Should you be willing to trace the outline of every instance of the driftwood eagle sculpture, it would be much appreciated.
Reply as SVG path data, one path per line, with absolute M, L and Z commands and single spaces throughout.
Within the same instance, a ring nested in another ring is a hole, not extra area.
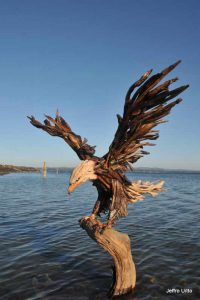
M 188 88 L 188 84 L 169 91 L 169 86 L 179 79 L 176 77 L 158 85 L 161 80 L 180 63 L 180 60 L 168 67 L 161 72 L 150 77 L 152 70 L 147 71 L 140 79 L 131 85 L 126 94 L 123 116 L 117 115 L 118 123 L 118 127 L 108 152 L 104 156 L 100 157 L 95 156 L 95 147 L 87 144 L 87 140 L 74 133 L 68 123 L 57 113 L 55 119 L 49 116 L 45 116 L 44 125 L 36 120 L 33 116 L 29 117 L 31 124 L 45 131 L 51 135 L 61 137 L 76 153 L 83 162 L 75 168 L 71 174 L 68 191 L 70 193 L 78 186 L 87 181 L 92 181 L 98 192 L 98 197 L 93 209 L 91 216 L 83 219 L 83 223 L 87 221 L 87 229 L 89 222 L 104 231 L 112 227 L 118 218 L 126 216 L 128 204 L 136 202 L 143 199 L 145 194 L 149 194 L 154 196 L 163 189 L 163 181 L 151 183 L 138 181 L 134 182 L 130 182 L 124 174 L 140 157 L 150 153 L 142 149 L 146 146 L 150 146 L 155 145 L 148 141 L 156 140 L 159 137 L 158 130 L 153 129 L 159 124 L 166 122 L 163 118 L 168 115 L 173 107 L 177 104 L 181 102 L 181 99 L 170 101 Z M 124 287 L 122 284 L 112 288 L 111 294 L 115 295 L 124 293 L 133 288 L 133 282 Z M 105 225 L 96 219 L 102 214 L 108 213 L 107 223 Z M 92 226 L 87 231 L 89 235 L 98 240 L 92 232 Z

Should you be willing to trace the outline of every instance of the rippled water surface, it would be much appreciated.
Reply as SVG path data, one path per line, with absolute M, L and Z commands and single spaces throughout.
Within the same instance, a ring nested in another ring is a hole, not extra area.
M 41 299 L 46 300 L 107 300 L 106 295 L 112 280 L 110 257 L 93 241 L 87 235 L 79 226 L 78 221 L 81 217 L 90 213 L 97 196 L 95 188 L 89 183 L 80 187 L 70 196 L 66 195 L 66 190 L 69 174 L 59 174 L 49 173 L 46 179 L 42 178 L 40 174 L 11 174 L 0 177 L 0 299 L 7 300 Z M 117 229 L 130 235 L 132 245 L 132 252 L 137 271 L 137 286 L 134 294 L 118 299 L 131 300 L 160 299 L 200 299 L 199 289 L 200 285 L 200 227 L 199 216 L 200 174 L 160 173 L 138 173 L 128 176 L 133 179 L 154 180 L 165 179 L 167 191 L 154 198 L 147 197 L 144 201 L 129 206 L 129 216 L 118 221 Z M 170 295 L 166 294 L 167 289 L 182 289 L 182 293 Z M 192 289 L 192 294 L 185 294 L 184 289 Z

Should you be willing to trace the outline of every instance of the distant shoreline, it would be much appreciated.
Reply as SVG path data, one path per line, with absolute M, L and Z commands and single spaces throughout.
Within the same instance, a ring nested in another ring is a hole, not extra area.
M 127 175 L 129 173 L 176 173 L 182 174 L 187 173 L 200 173 L 200 170 L 195 170 L 175 169 L 169 169 L 159 168 L 141 167 L 137 167 L 139 168 L 134 168 L 133 171 L 127 171 Z M 41 172 L 42 168 L 30 167 L 24 166 L 4 165 L 0 164 L 0 176 L 12 173 L 22 173 Z M 52 172 L 57 172 L 62 173 L 66 172 L 70 172 L 75 168 L 69 167 L 47 167 L 47 171 Z
M 21 166 L 8 165 L 4 165 L 0 164 L 0 175 L 4 175 L 12 173 L 16 173 L 33 172 L 39 172 L 40 170 L 40 168 L 29 167 Z
M 159 168 L 143 167 L 137 167 L 139 168 L 134 168 L 133 172 L 148 173 L 200 173 L 200 170 L 178 169 L 171 169 Z

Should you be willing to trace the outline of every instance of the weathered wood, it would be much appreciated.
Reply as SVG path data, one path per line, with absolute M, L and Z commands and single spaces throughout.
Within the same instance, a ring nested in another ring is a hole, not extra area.
M 134 163 L 143 156 L 150 153 L 142 148 L 145 146 L 154 146 L 147 141 L 156 140 L 159 136 L 159 130 L 154 130 L 156 126 L 166 121 L 162 119 L 168 115 L 173 107 L 181 102 L 181 99 L 169 102 L 172 99 L 188 88 L 188 84 L 169 91 L 170 85 L 177 80 L 177 77 L 167 81 L 158 85 L 164 77 L 178 65 L 180 60 L 162 71 L 150 77 L 152 70 L 147 71 L 143 76 L 130 87 L 125 97 L 124 111 L 122 116 L 117 115 L 118 121 L 118 127 L 108 152 L 104 156 L 100 157 L 94 156 L 95 152 L 95 147 L 87 144 L 87 140 L 74 133 L 68 123 L 61 117 L 57 111 L 55 119 L 47 115 L 43 125 L 32 116 L 29 118 L 32 125 L 45 131 L 51 135 L 61 137 L 72 148 L 83 162 L 73 170 L 69 182 L 68 192 L 70 193 L 79 185 L 87 181 L 92 181 L 98 192 L 98 197 L 90 218 L 83 218 L 80 225 L 85 229 L 89 236 L 93 239 L 112 256 L 114 263 L 114 271 L 113 284 L 109 295 L 120 295 L 126 293 L 135 288 L 135 268 L 131 254 L 130 241 L 127 234 L 123 234 L 111 228 L 114 225 L 118 218 L 127 215 L 127 208 L 129 203 L 134 203 L 143 199 L 145 194 L 156 196 L 158 192 L 163 191 L 163 181 L 155 182 L 130 182 L 124 172 L 130 168 L 130 164 Z M 108 214 L 107 223 L 103 226 L 104 230 L 102 232 L 102 224 L 96 218 L 101 216 L 101 214 Z
M 111 297 L 128 293 L 132 291 L 135 287 L 136 279 L 136 272 L 134 263 L 132 258 L 131 249 L 131 245 L 130 240 L 128 235 L 117 231 L 112 228 L 101 229 L 101 226 L 99 225 L 99 221 L 93 219 L 89 217 L 85 217 L 80 220 L 80 225 L 95 242 L 106 250 L 110 254 L 112 258 L 114 263 L 113 272 L 113 281 L 112 285 L 108 294 Z

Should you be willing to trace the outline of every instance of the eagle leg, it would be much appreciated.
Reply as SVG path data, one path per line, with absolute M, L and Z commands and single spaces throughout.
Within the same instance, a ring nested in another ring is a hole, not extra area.
M 112 227 L 116 221 L 117 219 L 118 212 L 115 208 L 113 211 L 112 209 L 109 213 L 109 214 L 106 225 L 108 229 L 109 228 L 113 228 Z
M 96 218 L 99 213 L 101 203 L 99 199 L 98 198 L 95 204 L 91 215 L 90 214 L 90 218 L 94 220 L 95 218 L 96 220 Z

